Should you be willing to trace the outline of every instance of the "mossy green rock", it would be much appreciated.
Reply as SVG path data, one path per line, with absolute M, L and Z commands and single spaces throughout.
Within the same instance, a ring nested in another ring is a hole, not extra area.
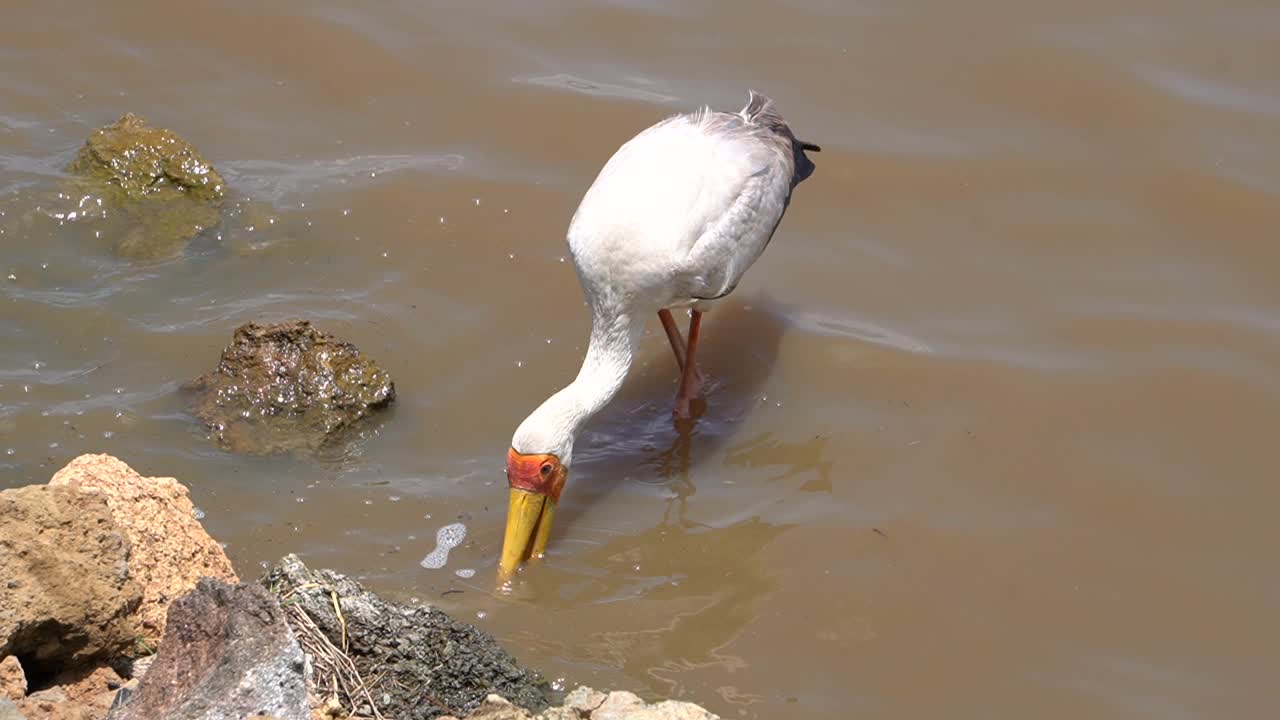
M 114 210 L 125 214 L 130 221 L 115 242 L 116 250 L 124 256 L 139 259 L 164 259 L 180 252 L 189 240 L 220 221 L 220 208 L 226 192 L 225 181 L 212 165 L 188 143 L 170 130 L 150 126 L 144 118 L 129 112 L 111 125 L 96 130 L 88 139 L 68 169 L 76 178 L 75 192 L 99 198 L 107 214 Z
M 99 129 L 90 136 L 72 164 L 71 171 L 88 178 L 95 178 L 117 190 L 118 199 L 137 200 L 145 197 L 177 194 L 210 205 L 220 205 L 225 193 L 225 182 L 219 173 L 188 143 L 170 130 L 151 127 L 143 117 L 128 112 L 113 124 Z
M 194 413 L 210 428 L 217 443 L 234 452 L 263 455 L 297 451 L 315 451 L 341 442 L 360 421 L 393 402 L 396 391 L 389 375 L 355 347 L 315 328 L 310 322 L 297 320 L 274 324 L 247 323 L 236 329 L 231 344 L 224 349 L 218 368 L 186 386 L 192 394 Z

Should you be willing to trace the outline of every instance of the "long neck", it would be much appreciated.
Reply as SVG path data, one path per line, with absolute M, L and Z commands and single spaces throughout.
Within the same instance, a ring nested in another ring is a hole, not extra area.
M 517 431 L 513 445 L 528 444 L 529 448 L 515 447 L 519 452 L 544 451 L 553 446 L 566 454 L 571 451 L 573 441 L 584 424 L 610 402 L 621 387 L 629 371 L 643 328 L 643 320 L 627 314 L 613 315 L 597 312 L 593 316 L 593 324 L 588 348 L 577 377 L 568 385 L 550 397 L 527 418 Z

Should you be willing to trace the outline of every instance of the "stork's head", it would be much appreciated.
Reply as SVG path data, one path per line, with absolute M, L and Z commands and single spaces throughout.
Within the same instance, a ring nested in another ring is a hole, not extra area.
M 499 569 L 500 575 L 504 580 L 510 577 L 527 558 L 539 558 L 545 553 L 555 509 L 566 480 L 568 469 L 555 454 L 545 453 L 522 454 L 513 448 L 508 451 L 506 471 L 510 487 L 508 515 Z
M 507 521 L 499 569 L 501 580 L 509 579 L 526 559 L 539 558 L 545 553 L 555 509 L 566 481 L 573 441 L 572 431 L 555 410 L 556 403 L 550 401 L 527 418 L 514 435 L 507 457 L 506 472 L 510 488 Z

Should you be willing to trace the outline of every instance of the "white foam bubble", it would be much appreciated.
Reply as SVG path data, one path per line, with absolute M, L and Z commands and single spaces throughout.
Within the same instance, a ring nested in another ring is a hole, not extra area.
M 421 566 L 427 569 L 441 569 L 447 564 L 449 551 L 460 544 L 466 538 L 466 526 L 462 523 L 454 523 L 440 528 L 437 532 L 437 547 L 420 562 Z

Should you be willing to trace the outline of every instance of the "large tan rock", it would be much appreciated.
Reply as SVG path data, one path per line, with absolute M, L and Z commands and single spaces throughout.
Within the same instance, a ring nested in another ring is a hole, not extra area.
M 143 600 L 137 614 L 143 636 L 153 648 L 163 634 L 169 604 L 194 588 L 201 577 L 210 577 L 230 583 L 238 583 L 238 578 L 221 546 L 210 537 L 198 521 L 187 488 L 171 477 L 144 477 L 118 458 L 104 454 L 86 454 L 76 458 L 53 476 L 50 486 L 64 486 L 97 493 L 104 497 L 116 522 L 130 538 L 133 550 L 129 566 L 130 573 L 142 586 Z
M 125 533 L 116 525 L 104 497 L 67 488 L 36 485 L 0 491 L 0 615 L 0 657 L 13 654 L 22 658 L 27 674 L 52 672 L 98 659 L 110 659 L 134 648 L 137 632 L 132 616 L 141 601 L 142 589 L 129 575 L 130 543 Z

